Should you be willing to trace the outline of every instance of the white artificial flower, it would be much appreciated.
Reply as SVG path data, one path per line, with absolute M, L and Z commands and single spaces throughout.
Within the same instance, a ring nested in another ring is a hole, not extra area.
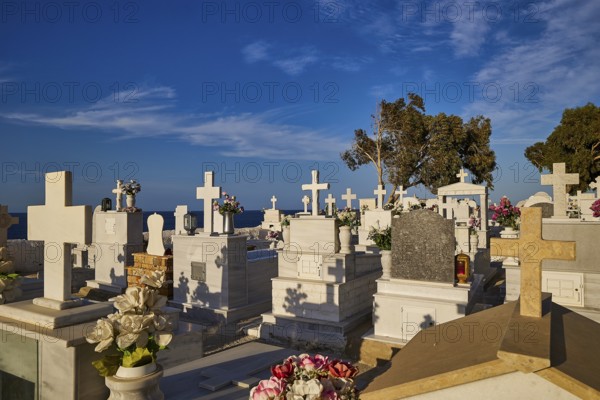
M 136 310 L 143 310 L 148 297 L 150 295 L 150 291 L 146 288 L 136 287 L 127 287 L 125 294 L 116 297 L 114 307 L 118 309 L 121 313 L 136 312 Z
M 158 291 L 154 290 L 150 290 L 146 299 L 146 305 L 149 310 L 154 311 L 160 310 L 160 309 L 166 305 L 167 301 L 167 297 L 158 293 Z
M 144 347 L 147 345 L 148 337 L 148 329 L 153 322 L 154 316 L 152 313 L 147 315 L 143 315 L 127 314 L 123 315 L 119 322 L 118 326 L 119 334 L 116 339 L 117 344 L 121 349 L 125 349 L 135 343 L 137 347 Z
M 112 343 L 114 339 L 114 327 L 112 321 L 108 319 L 104 318 L 99 320 L 93 330 L 86 335 L 86 341 L 91 344 L 98 343 L 95 349 L 96 352 L 101 352 L 107 349 Z
M 166 332 L 155 332 L 154 335 L 154 339 L 156 343 L 160 346 L 167 346 L 171 341 L 173 337 L 174 336 L 170 333 Z
M 151 274 L 142 276 L 140 282 L 144 284 L 158 289 L 162 287 L 164 285 L 165 281 L 165 273 L 162 271 L 152 271 Z
M 296 380 L 292 385 L 291 391 L 288 393 L 287 400 L 295 400 L 299 399 L 310 400 L 319 400 L 323 389 L 323 387 L 319 380 L 315 379 L 311 379 L 307 381 L 301 380 Z M 292 397 L 289 397 L 291 393 Z

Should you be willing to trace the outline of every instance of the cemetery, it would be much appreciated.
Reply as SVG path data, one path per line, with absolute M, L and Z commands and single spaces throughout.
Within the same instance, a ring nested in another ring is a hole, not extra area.
M 165 237 L 164 218 L 155 212 L 147 217 L 148 233 L 143 232 L 143 215 L 134 196 L 142 187 L 136 182 L 116 182 L 114 210 L 108 197 L 97 208 L 73 204 L 74 182 L 68 170 L 48 174 L 44 182 L 45 204 L 27 207 L 28 242 L 42 244 L 44 258 L 37 269 L 25 256 L 12 257 L 16 247 L 7 237 L 7 229 L 20 221 L 0 206 L 0 328 L 2 332 L 0 378 L 3 392 L 15 391 L 25 398 L 97 399 L 248 398 L 267 389 L 270 368 L 295 368 L 298 353 L 324 353 L 298 359 L 348 371 L 347 395 L 366 399 L 399 398 L 441 398 L 493 391 L 508 384 L 511 390 L 496 398 L 597 398 L 600 394 L 598 363 L 600 344 L 600 273 L 599 254 L 600 220 L 584 210 L 574 217 L 568 213 L 569 195 L 566 187 L 579 182 L 578 174 L 568 173 L 565 164 L 557 163 L 550 173 L 542 175 L 542 184 L 552 186 L 552 195 L 539 192 L 515 206 L 506 198 L 488 208 L 488 187 L 468 182 L 463 168 L 456 175 L 456 182 L 437 189 L 437 196 L 427 199 L 409 198 L 401 186 L 386 205 L 386 187 L 377 185 L 372 198 L 358 199 L 350 187 L 343 191 L 319 180 L 319 170 L 312 170 L 311 181 L 300 185 L 302 210 L 291 216 L 276 208 L 277 196 L 272 196 L 256 234 L 235 227 L 234 216 L 244 210 L 235 196 L 226 195 L 209 170 L 195 193 L 204 210 L 201 222 L 186 204 L 174 209 L 175 229 Z M 587 206 L 598 194 L 578 192 L 575 199 Z M 122 356 L 97 354 L 114 346 L 126 352 Z M 333 367 L 343 357 L 367 370 L 363 375 L 347 361 Z M 134 192 L 123 205 L 127 187 Z M 76 273 L 88 279 L 74 283 Z

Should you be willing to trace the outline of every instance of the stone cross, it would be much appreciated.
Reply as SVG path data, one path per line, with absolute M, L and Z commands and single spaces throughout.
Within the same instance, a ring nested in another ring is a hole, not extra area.
M 356 194 L 352 194 L 351 189 L 352 188 L 347 188 L 346 193 L 347 194 L 343 194 L 341 197 L 342 200 L 346 200 L 346 207 L 350 209 L 352 209 L 352 201 L 353 199 L 357 199 L 357 195 Z
M 591 183 L 589 185 L 590 188 L 596 190 L 596 197 L 598 197 L 599 189 L 600 180 L 600 176 L 598 177 L 596 177 L 595 181 L 594 181 Z
M 397 202 L 398 200 L 399 204 L 403 204 L 403 196 L 408 193 L 407 192 L 403 187 L 401 184 L 398 189 L 394 192 L 394 194 L 399 196 Z
M 538 207 L 523 207 L 521 211 L 521 224 L 520 237 L 516 239 L 506 239 L 492 238 L 490 244 L 491 256 L 518 257 L 520 262 L 521 273 L 520 313 L 524 316 L 540 318 L 542 314 L 541 304 L 542 272 L 542 261 L 547 259 L 562 260 L 575 260 L 575 242 L 570 242 L 546 240 L 542 239 L 542 209 Z
M 90 206 L 72 206 L 72 175 L 71 171 L 59 171 L 45 174 L 45 205 L 28 207 L 28 240 L 37 240 L 44 241 L 44 298 L 34 299 L 34 304 L 49 308 L 61 310 L 79 305 L 80 302 L 70 301 L 71 293 L 72 264 L 71 259 L 71 244 L 85 245 L 91 242 L 92 224 L 92 211 Z
M 553 163 L 553 173 L 544 175 L 541 176 L 541 185 L 550 185 L 553 187 L 554 209 L 554 213 L 553 218 L 567 218 L 567 195 L 566 186 L 570 184 L 579 184 L 579 174 L 575 173 L 566 174 L 566 167 L 565 163 Z
M 272 209 L 275 210 L 276 208 L 276 203 L 278 199 L 273 195 L 271 199 L 272 205 Z
M 333 194 L 329 193 L 327 198 L 326 198 L 325 202 L 327 205 L 327 214 L 328 216 L 332 216 L 333 214 L 333 206 L 336 202 L 336 199 L 331 195 Z
M 378 185 L 377 191 L 376 189 L 373 194 L 377 196 L 377 209 L 382 209 L 383 207 L 383 201 L 386 194 L 386 190 L 384 185 Z
M 214 232 L 213 206 L 212 204 L 214 199 L 219 199 L 221 195 L 221 187 L 214 187 L 214 178 L 213 171 L 205 171 L 204 176 L 204 187 L 197 187 L 196 195 L 198 199 L 204 200 L 203 215 L 204 213 L 204 232 L 210 234 Z
M 174 215 L 175 219 L 175 233 L 176 235 L 180 235 L 185 233 L 184 222 L 184 217 L 188 212 L 188 206 L 186 205 L 178 205 L 176 208 Z
M 8 206 L 0 205 L 0 247 L 6 247 L 8 238 L 7 232 L 9 227 L 19 223 L 19 217 L 12 217 L 8 212 Z
M 304 213 L 308 213 L 308 205 L 310 202 L 310 197 L 306 195 L 302 197 L 302 202 L 304 206 Z
M 112 193 L 116 195 L 116 211 L 120 211 L 122 209 L 123 189 L 123 180 L 117 180 L 117 186 L 116 188 L 112 190 Z
M 312 178 L 312 184 L 302 184 L 302 190 L 308 190 L 312 191 L 312 216 L 319 216 L 319 190 L 325 190 L 329 189 L 329 183 L 323 183 L 319 184 L 318 180 L 319 176 L 319 170 L 311 170 Z
M 461 168 L 459 173 L 455 176 L 458 178 L 459 178 L 460 182 L 463 183 L 465 182 L 465 178 L 469 176 L 468 175 L 464 170 L 464 168 Z

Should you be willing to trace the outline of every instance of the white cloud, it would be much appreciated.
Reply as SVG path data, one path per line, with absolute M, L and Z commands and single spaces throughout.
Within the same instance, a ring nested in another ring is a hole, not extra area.
M 309 64 L 310 65 L 316 63 L 318 60 L 311 50 L 303 50 L 300 55 L 295 55 L 290 57 L 277 60 L 274 61 L 273 64 L 289 75 L 296 76 L 303 72 Z
M 58 116 L 31 112 L 25 113 L 5 113 L 0 116 L 14 122 L 41 125 L 71 130 L 100 130 L 116 134 L 118 139 L 148 138 L 166 136 L 173 136 L 192 145 L 214 147 L 219 149 L 220 154 L 228 156 L 279 159 L 329 159 L 337 157 L 345 144 L 329 131 L 319 131 L 282 122 L 289 116 L 289 110 L 278 109 L 261 113 L 245 113 L 230 115 L 183 114 L 175 110 L 175 91 L 167 86 L 154 88 L 140 88 L 137 103 L 115 103 L 112 96 L 92 105 L 70 111 Z
M 259 61 L 266 60 L 269 58 L 268 52 L 269 44 L 263 41 L 256 41 L 246 46 L 242 49 L 242 53 L 246 62 L 249 63 L 254 63 Z

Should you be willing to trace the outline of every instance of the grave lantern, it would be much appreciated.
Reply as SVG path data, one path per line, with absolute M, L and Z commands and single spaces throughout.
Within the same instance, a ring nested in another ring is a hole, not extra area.
M 103 198 L 101 202 L 101 210 L 104 212 L 111 210 L 112 210 L 112 200 L 109 198 Z
M 455 258 L 455 273 L 459 283 L 463 284 L 467 283 L 467 279 L 469 275 L 470 264 L 470 260 L 469 256 L 468 256 L 463 253 L 459 253 Z
M 189 236 L 194 235 L 195 231 L 198 227 L 197 222 L 197 218 L 195 214 L 191 213 L 186 213 L 184 216 L 184 228 L 188 233 Z

